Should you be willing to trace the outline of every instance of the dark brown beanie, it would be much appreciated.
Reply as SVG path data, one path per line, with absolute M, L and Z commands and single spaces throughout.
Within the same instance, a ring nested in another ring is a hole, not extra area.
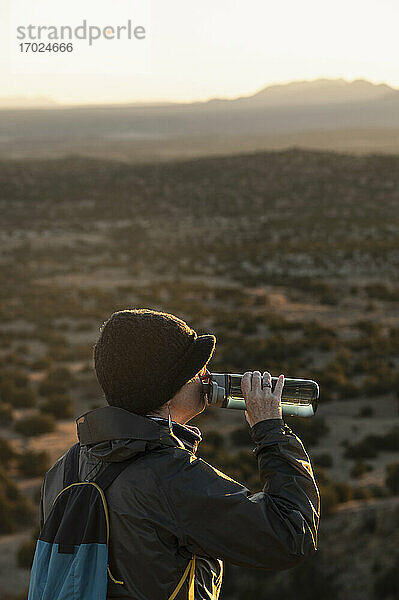
M 133 309 L 116 311 L 100 328 L 100 336 L 94 347 L 94 361 L 97 378 L 104 392 L 108 404 L 122 408 L 138 414 L 145 414 L 158 408 L 168 401 L 183 385 L 197 374 L 209 361 L 215 348 L 216 338 L 212 335 L 199 335 L 182 320 L 170 314 L 149 309 Z

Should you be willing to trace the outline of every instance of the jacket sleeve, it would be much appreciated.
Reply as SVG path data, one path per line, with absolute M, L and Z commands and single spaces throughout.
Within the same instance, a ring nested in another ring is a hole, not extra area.
M 187 453 L 183 461 L 177 461 L 180 466 L 176 477 L 170 478 L 167 491 L 174 509 L 181 543 L 192 553 L 222 559 L 241 566 L 272 570 L 283 570 L 295 566 L 301 559 L 314 553 L 317 549 L 317 539 L 320 505 L 319 492 L 314 477 L 310 460 L 301 441 L 281 419 L 259 421 L 250 431 L 255 445 L 253 452 L 257 458 L 263 491 L 253 494 L 245 487 L 199 458 L 182 449 L 176 449 L 176 452 Z

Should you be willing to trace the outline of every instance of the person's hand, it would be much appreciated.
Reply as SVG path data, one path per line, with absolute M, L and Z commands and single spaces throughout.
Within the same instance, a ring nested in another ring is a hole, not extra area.
M 268 419 L 282 418 L 281 397 L 284 384 L 284 374 L 280 375 L 276 383 L 274 391 L 271 390 L 271 374 L 265 370 L 262 377 L 259 371 L 249 372 L 244 373 L 241 382 L 241 387 L 246 404 L 245 417 L 250 426 L 253 427 L 257 422 Z

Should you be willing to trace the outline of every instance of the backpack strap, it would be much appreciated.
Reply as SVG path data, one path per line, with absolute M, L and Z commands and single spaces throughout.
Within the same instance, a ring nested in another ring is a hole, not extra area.
M 99 476 L 95 477 L 93 481 L 94 481 L 104 490 L 109 487 L 122 471 L 137 458 L 144 455 L 145 451 L 140 453 L 135 455 L 135 456 L 119 462 L 113 462 L 108 465 L 105 470 L 101 472 Z
M 74 483 L 79 483 L 79 461 L 80 443 L 78 442 L 70 448 L 66 455 L 64 470 L 63 486 L 64 488 Z M 110 463 L 106 469 L 97 477 L 93 479 L 103 490 L 110 486 L 111 484 L 116 478 L 131 462 L 145 453 L 146 449 L 144 448 L 142 452 L 140 452 L 133 457 L 123 460 L 124 461 Z
M 137 458 L 147 453 L 145 448 L 135 456 L 122 461 L 110 463 L 102 473 L 93 479 L 103 491 L 112 484 L 112 483 L 123 470 Z M 67 451 L 64 470 L 64 487 L 79 482 L 79 463 L 80 443 L 78 442 Z M 174 600 L 179 592 L 188 576 L 189 600 L 194 600 L 195 566 L 195 555 L 193 555 L 175 589 L 168 600 Z M 67 549 L 68 553 L 71 550 Z

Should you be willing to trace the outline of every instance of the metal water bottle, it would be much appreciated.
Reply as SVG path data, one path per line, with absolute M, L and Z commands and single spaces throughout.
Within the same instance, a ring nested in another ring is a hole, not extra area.
M 319 396 L 319 386 L 314 380 L 304 379 L 284 378 L 284 385 L 281 400 L 282 414 L 285 416 L 292 416 L 309 417 L 314 415 L 317 409 Z M 211 373 L 210 383 L 204 384 L 208 405 L 223 408 L 245 410 L 246 406 L 241 387 L 242 374 L 218 373 Z M 272 391 L 274 390 L 278 377 L 271 377 Z

